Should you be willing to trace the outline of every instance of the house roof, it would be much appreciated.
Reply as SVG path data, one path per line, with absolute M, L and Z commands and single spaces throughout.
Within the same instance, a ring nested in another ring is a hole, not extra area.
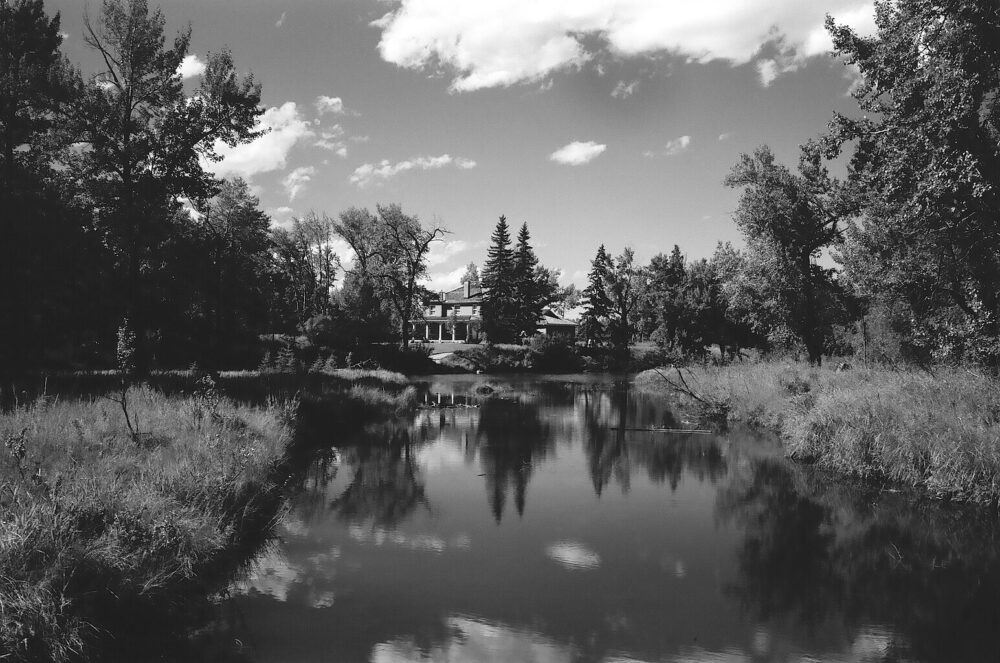
M 562 318 L 550 309 L 546 309 L 543 313 L 537 324 L 540 326 L 553 326 L 576 327 L 578 323 Z
M 469 296 L 466 297 L 464 284 L 457 288 L 441 293 L 435 293 L 437 296 L 432 300 L 433 302 L 460 303 L 482 303 L 483 291 L 482 286 L 471 286 Z

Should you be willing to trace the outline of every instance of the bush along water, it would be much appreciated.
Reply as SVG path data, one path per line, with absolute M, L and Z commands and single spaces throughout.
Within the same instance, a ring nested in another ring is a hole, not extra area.
M 677 368 L 642 372 L 636 379 L 638 386 L 670 393 L 692 407 L 715 406 L 729 417 L 779 432 L 789 457 L 851 477 L 879 484 L 914 487 L 929 495 L 945 499 L 1000 505 L 1000 382 L 985 373 L 959 368 L 940 368 L 933 371 L 903 371 L 880 368 L 845 370 L 812 368 L 792 363 L 745 364 L 720 367 L 694 367 L 683 372 L 690 395 L 676 387 Z

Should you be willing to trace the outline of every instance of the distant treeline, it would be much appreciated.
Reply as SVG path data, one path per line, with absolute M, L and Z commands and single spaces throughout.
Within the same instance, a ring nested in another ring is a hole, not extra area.
M 710 259 L 686 263 L 679 250 L 655 257 L 649 266 L 639 269 L 630 250 L 612 260 L 601 247 L 592 263 L 582 335 L 588 340 L 622 344 L 639 334 L 686 353 L 702 354 L 709 344 L 718 344 L 724 353 L 748 346 L 798 351 L 815 364 L 825 355 L 852 353 L 883 362 L 963 362 L 997 366 L 1000 361 L 1000 48 L 1000 18 L 995 3 L 930 3 L 906 0 L 875 3 L 878 33 L 866 38 L 828 18 L 834 51 L 856 77 L 854 95 L 862 114 L 858 119 L 835 114 L 825 133 L 803 145 L 796 170 L 778 163 L 766 145 L 740 158 L 724 181 L 742 192 L 735 218 L 747 241 L 742 252 L 721 244 Z M 831 177 L 825 162 L 844 156 L 848 167 L 845 181 Z
M 404 346 L 426 299 L 427 251 L 445 229 L 426 228 L 396 205 L 346 210 L 334 218 L 311 214 L 275 229 L 244 181 L 220 181 L 205 169 L 220 144 L 236 145 L 257 138 L 261 88 L 251 75 L 240 78 L 226 48 L 210 55 L 197 89 L 186 89 L 177 71 L 188 51 L 190 29 L 166 40 L 163 15 L 142 0 L 105 0 L 99 17 L 86 21 L 84 39 L 106 66 L 87 78 L 60 54 L 59 16 L 46 16 L 41 0 L 0 1 L 0 368 L 113 366 L 116 330 L 126 326 L 136 334 L 136 368 L 187 366 L 235 367 L 256 365 L 263 353 L 260 337 L 301 337 L 337 349 L 390 340 Z M 716 343 L 725 357 L 749 347 L 798 351 L 816 364 L 826 355 L 855 352 L 881 361 L 958 361 L 996 365 L 1000 354 L 1000 101 L 1000 16 L 977 3 L 930 4 L 908 0 L 876 3 L 878 34 L 867 38 L 828 20 L 835 52 L 856 75 L 860 119 L 835 115 L 825 133 L 803 145 L 797 169 L 779 164 L 766 146 L 739 158 L 724 183 L 743 191 L 735 219 L 747 239 L 745 250 L 721 244 L 710 259 L 687 261 L 678 247 L 640 267 L 629 249 L 616 258 L 599 249 L 584 293 L 562 288 L 531 252 L 526 226 L 513 249 L 503 220 L 483 271 L 483 326 L 489 340 L 515 340 L 531 333 L 544 306 L 586 305 L 578 338 L 622 350 L 639 337 L 687 355 L 702 355 Z M 355 257 L 347 270 L 331 247 L 335 237 L 348 242 Z M 825 163 L 845 155 L 849 168 L 844 181 L 831 176 Z

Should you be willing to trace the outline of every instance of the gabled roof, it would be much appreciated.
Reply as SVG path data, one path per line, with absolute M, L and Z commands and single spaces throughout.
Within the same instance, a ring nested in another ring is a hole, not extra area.
M 550 309 L 545 309 L 537 324 L 539 326 L 553 326 L 576 327 L 578 323 L 563 318 Z
M 471 286 L 468 298 L 465 294 L 465 284 L 457 288 L 441 293 L 434 293 L 436 296 L 430 301 L 433 303 L 482 303 L 483 291 L 482 286 Z M 442 293 L 445 296 L 441 298 Z

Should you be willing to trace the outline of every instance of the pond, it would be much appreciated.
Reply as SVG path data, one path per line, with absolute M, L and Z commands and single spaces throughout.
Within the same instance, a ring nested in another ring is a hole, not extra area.
M 784 461 L 774 439 L 745 431 L 710 434 L 636 430 L 652 428 L 692 428 L 658 397 L 636 392 L 626 381 L 597 377 L 489 379 L 496 391 L 490 397 L 475 394 L 486 378 L 435 377 L 425 392 L 426 405 L 411 420 L 376 426 L 346 441 L 330 430 L 331 450 L 317 458 L 279 527 L 280 541 L 265 552 L 221 604 L 222 631 L 246 661 L 401 661 L 1000 661 L 1000 564 L 995 513 L 942 508 L 901 495 L 848 486 Z

